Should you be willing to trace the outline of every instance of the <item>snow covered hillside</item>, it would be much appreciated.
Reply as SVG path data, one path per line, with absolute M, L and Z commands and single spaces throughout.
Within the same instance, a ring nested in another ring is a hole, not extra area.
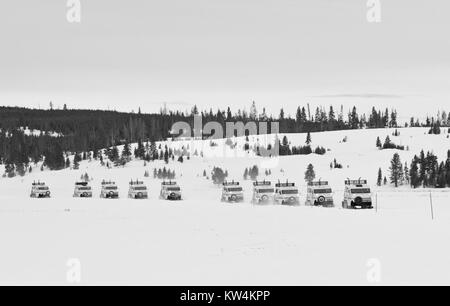
M 133 160 L 124 167 L 108 169 L 95 160 L 81 162 L 79 170 L 41 171 L 39 165 L 24 177 L 0 178 L 0 283 L 28 283 L 69 284 L 67 277 L 69 259 L 77 259 L 81 263 L 81 284 L 97 284 L 240 285 L 361 284 L 450 284 L 450 195 L 449 189 L 410 189 L 408 185 L 396 189 L 391 186 L 375 186 L 379 167 L 387 177 L 391 158 L 395 152 L 399 152 L 402 162 L 409 162 L 422 150 L 432 151 L 442 160 L 446 159 L 450 144 L 447 133 L 428 136 L 428 129 L 420 128 L 399 129 L 401 136 L 393 136 L 393 129 L 357 130 L 313 133 L 311 147 L 321 146 L 330 150 L 324 155 L 303 155 L 263 158 L 242 151 L 246 138 L 236 139 L 238 156 L 225 144 L 226 140 L 214 140 L 215 146 L 211 146 L 209 141 L 170 141 L 166 144 L 173 149 L 190 148 L 190 158 L 181 163 L 175 160 L 166 165 L 163 161 L 147 162 Z M 303 206 L 251 205 L 252 182 L 242 180 L 245 168 L 258 165 L 261 179 L 295 181 L 301 190 L 301 204 L 305 201 L 306 185 L 303 174 L 310 162 L 314 165 L 317 178 L 329 181 L 333 188 L 336 207 L 329 209 Z M 344 179 L 369 179 L 377 206 L 374 210 L 344 210 L 339 206 L 343 198 Z M 229 172 L 228 179 L 242 181 L 246 202 L 237 204 L 220 203 L 221 189 L 202 175 L 205 170 L 208 176 L 215 165 Z M 169 202 L 158 199 L 161 181 L 152 177 L 153 169 L 165 167 L 175 171 L 177 181 L 182 189 L 183 201 Z M 72 198 L 74 184 L 84 172 L 89 174 L 94 191 L 92 199 Z M 149 187 L 149 200 L 127 200 L 128 181 L 139 178 Z M 120 200 L 99 199 L 101 179 L 116 180 L 120 191 Z M 46 182 L 52 193 L 51 199 L 29 199 L 31 183 L 38 180 Z M 389 135 L 395 144 L 407 147 L 405 151 L 376 149 L 377 136 L 383 141 Z M 294 145 L 304 145 L 307 134 L 287 134 L 288 140 Z M 250 136 L 250 144 L 267 141 L 266 136 Z M 371 278 L 374 262 L 379 269 L 379 277 Z M 331 169 L 330 164 L 336 159 L 343 169 Z M 435 220 L 431 219 L 431 197 Z M 264 176 L 265 169 L 271 169 L 271 175 Z M 151 177 L 143 177 L 146 169 Z

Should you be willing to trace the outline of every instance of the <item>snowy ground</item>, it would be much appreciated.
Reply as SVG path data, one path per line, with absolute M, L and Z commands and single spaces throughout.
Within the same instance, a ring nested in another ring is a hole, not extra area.
M 124 168 L 108 170 L 94 162 L 83 162 L 80 169 L 52 172 L 35 170 L 24 178 L 0 179 L 0 284 L 67 284 L 68 259 L 76 258 L 81 264 L 81 284 L 239 285 L 369 284 L 378 279 L 381 284 L 450 284 L 450 190 L 432 190 L 435 219 L 431 220 L 430 190 L 413 191 L 406 187 L 395 190 L 390 187 L 374 188 L 374 197 L 378 198 L 378 209 L 369 211 L 313 208 L 309 207 L 255 206 L 250 204 L 251 181 L 244 182 L 247 202 L 239 204 L 224 204 L 219 201 L 220 189 L 202 176 L 203 170 L 209 171 L 214 166 L 222 166 L 230 172 L 230 178 L 241 180 L 244 168 L 263 164 L 261 159 L 246 156 L 238 158 L 195 157 L 183 163 L 171 162 L 168 167 L 175 170 L 185 199 L 178 203 L 158 200 L 160 181 L 152 178 L 143 178 L 144 171 L 163 166 L 160 162 L 148 164 L 145 169 L 141 161 L 132 162 Z M 378 168 L 382 167 L 386 175 L 393 151 L 378 151 L 375 147 L 376 136 L 384 140 L 391 130 L 364 130 L 312 134 L 314 146 L 320 145 L 332 150 L 324 156 L 293 156 L 280 158 L 274 166 L 270 180 L 289 179 L 298 183 L 304 200 L 304 172 L 308 163 L 314 163 L 318 177 L 331 182 L 335 190 L 335 202 L 341 203 L 344 178 L 366 178 L 374 185 Z M 395 143 L 410 146 L 410 151 L 401 152 L 403 162 L 408 161 L 423 148 L 433 151 L 443 159 L 450 145 L 447 135 L 425 136 L 426 129 L 401 129 L 401 137 L 391 137 Z M 73 185 L 84 171 L 93 177 L 94 199 L 72 199 Z M 139 201 L 125 199 L 130 178 L 142 178 L 150 189 L 150 199 Z M 121 200 L 102 200 L 98 198 L 102 178 L 117 180 L 121 193 Z M 52 199 L 29 199 L 31 181 L 42 179 L 51 187 Z M 329 164 L 335 158 L 345 166 L 343 170 L 330 170 Z M 306 135 L 288 135 L 293 144 L 303 144 Z M 379 268 L 378 278 L 369 277 L 374 268 Z M 347 135 L 348 143 L 340 142 Z

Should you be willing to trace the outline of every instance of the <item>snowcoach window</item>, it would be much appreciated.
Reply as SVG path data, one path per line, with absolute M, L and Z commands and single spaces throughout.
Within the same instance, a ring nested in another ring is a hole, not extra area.
M 233 188 L 228 188 L 228 191 L 231 192 L 240 192 L 242 191 L 242 187 L 235 187 Z
M 314 192 L 316 194 L 327 194 L 332 193 L 332 189 L 330 188 L 326 189 L 315 189 Z
M 282 194 L 298 194 L 298 190 L 284 190 L 283 189 Z
M 144 186 L 139 186 L 141 187 L 134 187 L 134 190 L 146 190 L 148 189 Z
M 91 190 L 91 187 L 78 187 L 79 190 Z
M 109 186 L 104 188 L 107 190 L 117 190 L 117 186 Z
M 180 187 L 168 187 L 167 190 L 170 191 L 180 191 Z
M 269 188 L 267 189 L 259 189 L 259 191 L 257 192 L 262 193 L 274 193 L 274 189 Z
M 42 190 L 47 190 L 50 188 L 46 187 L 40 187 L 37 189 Z
M 362 188 L 360 189 L 353 189 L 352 188 L 351 193 L 356 194 L 366 194 L 371 192 L 372 191 L 368 188 Z

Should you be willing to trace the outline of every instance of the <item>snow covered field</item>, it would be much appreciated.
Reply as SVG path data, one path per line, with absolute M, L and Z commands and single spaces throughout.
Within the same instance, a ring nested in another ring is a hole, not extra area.
M 431 190 L 435 219 L 431 219 L 430 190 L 386 187 L 375 188 L 378 167 L 382 168 L 386 177 L 393 150 L 380 151 L 374 146 L 377 135 L 383 140 L 389 134 L 395 144 L 409 146 L 410 150 L 399 152 L 403 162 L 408 161 L 422 149 L 434 151 L 441 160 L 445 158 L 450 145 L 447 135 L 426 135 L 427 129 L 400 129 L 400 137 L 393 137 L 389 129 L 329 132 L 312 134 L 313 145 L 331 149 L 323 156 L 315 155 L 280 157 L 275 164 L 250 155 L 236 158 L 193 157 L 183 163 L 171 162 L 167 167 L 176 171 L 178 181 L 182 187 L 184 200 L 178 203 L 158 200 L 160 181 L 152 177 L 143 179 L 144 171 L 164 166 L 163 162 L 148 163 L 144 169 L 142 161 L 133 161 L 124 168 L 106 169 L 96 161 L 82 162 L 79 170 L 41 171 L 37 168 L 25 176 L 0 180 L 0 284 L 67 284 L 68 259 L 77 259 L 81 265 L 81 284 L 226 285 L 377 284 L 450 284 L 450 190 Z M 308 163 L 314 164 L 318 178 L 330 181 L 335 190 L 336 208 L 287 207 L 271 205 L 260 206 L 250 205 L 251 181 L 244 181 L 246 203 L 226 204 L 220 202 L 220 189 L 201 175 L 205 169 L 208 174 L 214 165 L 228 170 L 230 179 L 242 180 L 244 168 L 257 164 L 264 173 L 264 165 L 273 164 L 271 181 L 288 179 L 300 185 L 302 204 L 305 198 L 304 172 Z M 377 210 L 344 210 L 340 208 L 345 178 L 368 178 L 378 202 Z M 93 179 L 94 197 L 90 199 L 72 199 L 74 182 L 86 171 Z M 129 180 L 142 178 L 151 192 L 148 200 L 131 200 L 126 198 Z M 99 200 L 100 183 L 103 178 L 117 180 L 121 200 Z M 31 182 L 38 179 L 46 182 L 52 190 L 52 199 L 29 199 Z M 292 144 L 303 144 L 307 135 L 287 135 Z M 343 165 L 344 169 L 329 169 L 334 158 Z M 379 272 L 375 278 L 369 277 L 374 268 Z M 222 150 L 222 140 L 214 150 Z M 349 141 L 341 142 L 346 135 Z

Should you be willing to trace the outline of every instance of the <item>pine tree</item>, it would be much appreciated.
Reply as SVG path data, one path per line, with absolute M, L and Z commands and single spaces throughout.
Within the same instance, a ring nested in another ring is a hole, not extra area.
M 391 161 L 390 172 L 390 180 L 392 184 L 394 184 L 395 187 L 398 187 L 401 181 L 401 174 L 403 166 L 402 165 L 399 154 L 397 153 L 395 153 Z
M 223 183 L 225 180 L 227 176 L 227 173 L 222 169 L 218 167 L 214 167 L 212 172 L 211 174 L 211 178 L 214 184 L 218 185 Z
M 410 184 L 410 170 L 409 170 L 407 162 L 406 161 L 403 168 L 404 174 L 404 183 L 408 185 Z
M 305 181 L 307 182 L 311 182 L 315 179 L 316 175 L 315 176 L 314 166 L 311 164 L 309 164 L 305 173 Z
M 259 170 L 257 166 L 255 164 L 251 169 L 249 173 L 251 180 L 256 180 L 259 175 Z
M 244 175 L 243 174 L 243 179 L 246 180 L 248 179 L 249 173 L 248 168 L 245 168 Z
M 167 165 L 169 162 L 169 153 L 167 149 L 167 146 L 166 149 L 164 153 L 164 161 Z
M 121 155 L 122 155 L 122 158 L 129 159 L 129 157 L 130 157 L 132 153 L 131 152 L 130 146 L 128 142 L 127 141 L 124 145 Z
M 312 141 L 310 132 L 307 133 L 306 145 L 310 145 Z
M 376 147 L 381 149 L 382 148 L 382 144 L 379 136 L 378 138 L 377 136 Z
M 377 182 L 377 186 L 381 186 L 382 184 L 383 179 L 382 170 L 383 169 L 379 168 Z
M 145 149 L 143 144 L 140 138 L 138 141 L 137 148 L 135 150 L 134 154 L 136 158 L 144 159 L 145 155 Z
M 73 163 L 73 169 L 77 170 L 78 169 L 79 169 L 80 162 L 82 159 L 79 153 L 77 153 L 79 152 L 75 153 Z

